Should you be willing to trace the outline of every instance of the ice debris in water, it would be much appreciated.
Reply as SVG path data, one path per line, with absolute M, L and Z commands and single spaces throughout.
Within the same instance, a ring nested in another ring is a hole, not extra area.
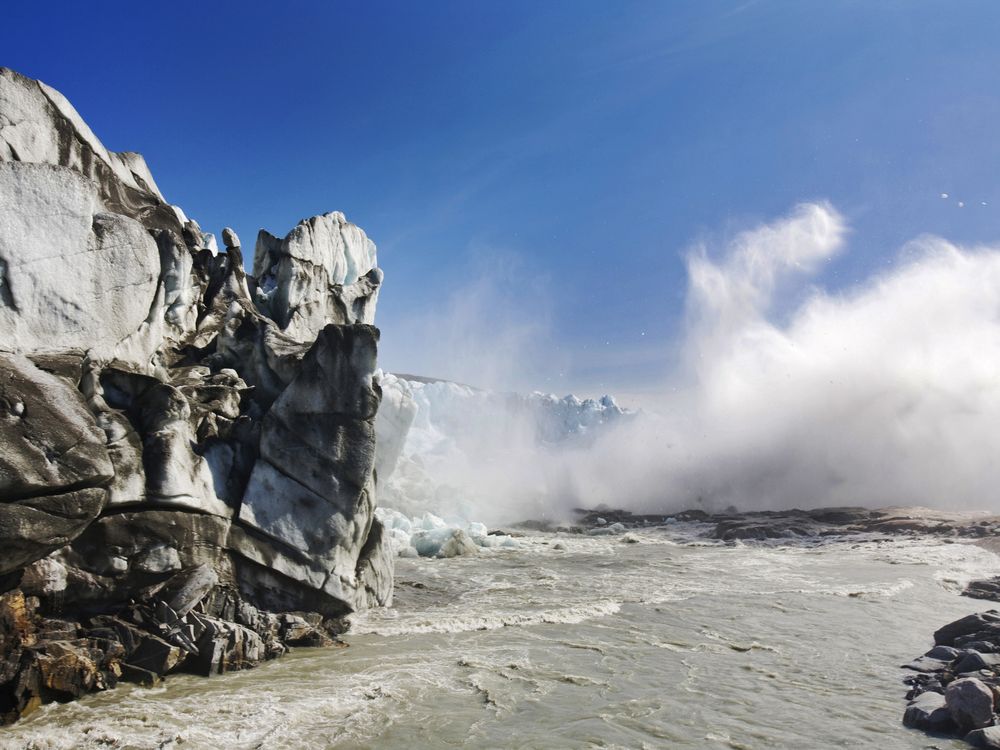
M 394 553 L 401 557 L 452 557 L 477 553 L 480 548 L 519 547 L 517 540 L 505 535 L 489 535 L 486 525 L 476 522 L 464 522 L 450 523 L 427 511 L 420 518 L 412 519 L 397 510 L 386 508 L 376 508 L 376 515 L 387 531 Z
M 626 528 L 622 523 L 616 522 L 609 525 L 596 527 L 589 530 L 587 533 L 593 536 L 606 536 L 626 533 Z M 604 519 L 598 519 L 599 521 Z
M 482 390 L 447 381 L 417 380 L 378 371 L 374 374 L 384 394 L 376 419 L 377 444 L 376 469 L 380 483 L 379 503 L 417 519 L 426 511 L 447 519 L 479 520 L 494 524 L 535 517 L 552 509 L 552 492 L 562 487 L 562 462 L 569 456 L 582 454 L 613 426 L 635 418 L 637 414 L 619 407 L 609 395 L 599 399 L 581 399 L 572 395 L 562 398 L 541 393 L 521 394 Z

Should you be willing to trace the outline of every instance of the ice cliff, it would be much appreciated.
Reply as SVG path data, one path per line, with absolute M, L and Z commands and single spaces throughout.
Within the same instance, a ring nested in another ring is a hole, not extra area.
M 545 517 L 567 501 L 559 481 L 560 459 L 573 452 L 585 452 L 599 435 L 634 414 L 618 406 L 613 398 L 581 399 L 571 395 L 562 398 L 542 393 L 519 394 L 484 390 L 452 382 L 385 373 L 380 379 L 384 399 L 376 420 L 378 440 L 377 468 L 382 516 L 398 552 L 436 555 L 449 540 L 448 531 L 460 531 L 480 546 L 497 546 L 498 538 L 487 536 L 483 523 L 507 523 L 533 516 Z
M 46 700 L 61 700 L 131 675 L 141 681 L 178 668 L 208 673 L 246 665 L 281 651 L 285 643 L 324 639 L 320 626 L 358 608 L 388 603 L 392 594 L 392 562 L 382 526 L 375 516 L 375 422 L 381 395 L 375 375 L 378 330 L 372 326 L 380 282 L 375 245 L 339 212 L 303 220 L 284 239 L 260 231 L 251 274 L 245 273 L 239 238 L 229 229 L 223 233 L 225 248 L 161 195 L 141 155 L 108 151 L 62 95 L 40 82 L 0 68 L 0 653 L 0 717 L 10 719 Z
M 331 643 L 353 610 L 391 603 L 394 554 L 453 556 L 514 542 L 487 533 L 483 505 L 529 496 L 543 506 L 551 496 L 527 459 L 554 448 L 584 445 L 595 432 L 626 414 L 612 401 L 494 393 L 446 382 L 381 374 L 376 363 L 378 331 L 373 325 L 381 277 L 375 244 L 337 211 L 304 220 L 282 238 L 261 230 L 247 274 L 239 237 L 226 227 L 221 242 L 164 199 L 141 155 L 107 151 L 65 98 L 43 83 L 0 68 L 0 723 L 13 720 L 49 700 L 63 701 L 128 680 L 148 685 L 174 671 L 208 674 L 249 667 L 295 646 Z M 376 513 L 376 481 L 391 506 Z

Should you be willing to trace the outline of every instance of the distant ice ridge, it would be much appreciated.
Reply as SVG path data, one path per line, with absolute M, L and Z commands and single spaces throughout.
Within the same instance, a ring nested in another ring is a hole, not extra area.
M 605 429 L 635 414 L 618 406 L 612 397 L 581 399 L 572 395 L 561 397 L 543 393 L 519 394 L 484 390 L 452 382 L 420 379 L 377 373 L 384 394 L 376 422 L 378 448 L 376 470 L 379 482 L 379 505 L 400 511 L 409 518 L 419 519 L 429 512 L 455 527 L 473 522 L 500 523 L 532 516 L 550 507 L 553 497 L 559 494 L 561 480 L 553 456 L 586 449 Z
M 407 557 L 453 557 L 477 553 L 480 548 L 517 548 L 520 544 L 513 538 L 506 535 L 489 535 L 486 525 L 476 522 L 449 522 L 427 511 L 419 519 L 412 519 L 392 508 L 378 507 L 376 515 L 388 533 L 391 546 L 396 556 Z

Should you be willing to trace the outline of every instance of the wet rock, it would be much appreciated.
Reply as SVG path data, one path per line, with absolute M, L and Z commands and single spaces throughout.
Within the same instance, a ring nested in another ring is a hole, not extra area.
M 1000 750 L 1000 727 L 993 726 L 974 730 L 965 736 L 965 741 L 973 747 L 988 750 Z
M 995 578 L 971 581 L 966 587 L 963 594 L 972 598 L 976 598 L 996 601 L 1000 601 L 1000 577 L 993 577 Z
M 199 603 L 219 582 L 218 575 L 212 567 L 206 564 L 202 564 L 178 574 L 161 590 L 161 594 L 178 616 L 184 616 Z
M 945 687 L 941 679 L 953 679 L 950 673 L 945 672 L 940 674 L 922 673 L 904 678 L 904 683 L 911 686 L 911 690 L 906 695 L 906 700 L 912 701 L 924 692 L 935 692 L 943 695 Z
M 210 634 L 213 645 L 212 653 L 214 661 L 210 666 L 212 672 L 217 674 L 250 668 L 266 658 L 268 651 L 261 636 L 252 630 L 236 624 L 223 621 L 206 621 L 206 633 Z
M 134 666 L 162 675 L 171 671 L 186 655 L 181 649 L 152 634 L 144 634 L 135 649 L 128 654 L 128 662 Z
M 952 658 L 944 659 L 937 659 L 924 656 L 911 661 L 902 667 L 908 669 L 918 672 L 925 672 L 929 673 L 938 672 L 950 666 L 953 660 Z
M 903 722 L 904 726 L 935 732 L 942 732 L 950 730 L 954 725 L 950 712 L 946 705 L 944 695 L 934 692 L 924 692 L 909 703 L 904 713 Z
M 143 687 L 153 687 L 162 680 L 161 676 L 154 672 L 128 663 L 123 663 L 121 667 L 122 673 L 121 677 L 123 681 L 131 683 L 137 684 Z
M 974 678 L 961 678 L 950 683 L 945 690 L 945 702 L 953 721 L 960 730 L 966 732 L 992 725 L 994 718 L 994 700 L 993 693 L 988 686 L 978 679 Z
M 817 522 L 838 526 L 847 526 L 865 522 L 882 515 L 867 508 L 857 507 L 845 507 L 843 508 L 824 508 L 806 512 L 808 517 Z
M 279 615 L 282 641 L 290 646 L 308 647 L 329 646 L 334 644 L 334 640 L 321 627 L 322 619 L 293 613 Z
M 954 646 L 959 638 L 990 630 L 991 626 L 1000 623 L 1000 612 L 991 610 L 986 612 L 972 614 L 948 624 L 938 630 L 934 634 L 935 645 Z
M 783 529 L 776 528 L 769 525 L 750 524 L 746 525 L 740 522 L 722 522 L 716 528 L 715 537 L 723 541 L 744 540 L 751 540 L 762 541 L 768 539 L 781 538 L 783 534 Z
M 979 651 L 983 653 L 991 653 L 995 651 L 997 643 L 1000 642 L 1000 623 L 996 623 L 986 626 L 982 629 L 970 634 L 959 636 L 954 639 L 955 647 L 963 649 L 971 649 Z
M 66 641 L 57 640 L 46 645 L 45 651 L 37 652 L 38 666 L 43 686 L 49 691 L 67 699 L 80 697 L 94 688 L 98 678 L 98 667 L 94 660 L 83 648 Z
M 38 613 L 38 600 L 24 597 L 20 591 L 12 591 L 0 597 L 0 719 L 6 723 L 30 712 L 45 702 L 70 700 L 92 691 L 114 687 L 121 673 L 120 662 L 125 650 L 114 640 L 80 637 L 80 628 L 76 622 L 41 617 Z
M 958 674 L 978 671 L 984 669 L 992 669 L 1000 666 L 1000 655 L 994 654 L 983 654 L 971 649 L 966 651 L 963 655 L 956 659 L 951 668 L 954 673 Z
M 1000 518 L 981 520 L 981 515 L 942 512 L 926 509 L 904 508 L 871 509 L 847 507 L 810 510 L 752 511 L 742 512 L 732 507 L 718 514 L 699 509 L 638 515 L 624 510 L 602 507 L 594 509 L 573 509 L 582 516 L 579 522 L 587 531 L 614 523 L 620 523 L 629 529 L 675 523 L 698 523 L 711 524 L 712 528 L 705 531 L 703 536 L 727 542 L 739 541 L 772 545 L 785 541 L 822 540 L 861 535 L 903 536 L 930 535 L 947 538 L 958 536 L 994 537 L 1000 527 Z M 553 529 L 552 523 L 531 521 L 520 524 L 526 528 Z

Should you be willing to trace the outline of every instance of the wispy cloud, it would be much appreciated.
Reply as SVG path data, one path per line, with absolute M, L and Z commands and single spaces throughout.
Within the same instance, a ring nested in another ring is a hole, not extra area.
M 401 320 L 383 332 L 382 360 L 387 368 L 501 390 L 534 389 L 551 373 L 563 367 L 551 324 L 551 298 L 544 275 L 531 268 L 518 254 L 494 248 L 480 248 L 466 278 L 438 303 L 420 313 Z

